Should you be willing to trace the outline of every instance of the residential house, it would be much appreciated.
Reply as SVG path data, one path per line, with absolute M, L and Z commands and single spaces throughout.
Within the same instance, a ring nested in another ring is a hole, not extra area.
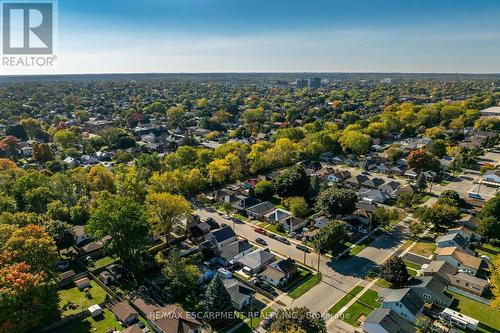
M 250 275 L 254 275 L 259 273 L 264 270 L 264 268 L 275 260 L 275 255 L 271 253 L 268 249 L 258 249 L 244 256 L 237 260 L 243 267 L 244 272 Z
M 457 247 L 464 252 L 470 254 L 470 255 L 474 255 L 474 251 L 470 250 L 467 246 L 468 244 L 467 240 L 463 238 L 460 234 L 461 233 L 449 233 L 444 235 L 443 235 L 436 238 L 435 242 L 438 248 L 451 247 Z
M 98 275 L 98 279 L 103 283 L 106 285 L 112 284 L 115 280 L 114 276 L 108 271 L 106 270 L 104 271 L 103 271 Z
M 208 223 L 202 222 L 189 226 L 188 229 L 188 234 L 189 238 L 192 242 L 196 244 L 205 241 L 206 237 L 210 232 L 211 231 L 211 227 Z
M 75 236 L 75 242 L 76 246 L 79 246 L 81 244 L 82 244 L 91 239 L 91 237 L 85 233 L 84 228 L 84 226 L 77 225 L 73 227 L 73 229 Z
M 136 325 L 131 325 L 133 326 L 130 326 L 119 332 L 122 333 L 144 333 L 140 327 Z
M 500 170 L 488 170 L 483 174 L 481 178 L 483 183 L 490 184 L 495 186 L 499 186 L 500 184 Z
M 389 195 L 382 191 L 377 189 L 361 189 L 358 193 L 358 195 L 363 201 L 371 203 L 373 202 L 378 203 L 383 203 L 389 199 Z
M 405 167 L 401 166 L 391 166 L 389 172 L 389 173 L 397 175 L 404 175 L 405 171 Z
M 303 219 L 292 216 L 292 217 L 283 221 L 282 222 L 282 223 L 284 230 L 291 232 L 295 232 L 306 226 L 308 222 L 306 219 Z
M 93 258 L 99 257 L 101 254 L 101 250 L 105 244 L 101 241 L 93 241 L 91 242 L 86 244 L 82 246 L 77 248 L 78 251 L 81 255 L 86 257 L 89 256 Z
M 253 206 L 246 209 L 246 215 L 251 218 L 256 219 L 262 220 L 266 214 L 274 210 L 274 206 L 271 202 L 267 201 L 265 201 Z
M 363 187 L 366 187 L 370 189 L 375 189 L 379 187 L 386 182 L 382 179 L 377 177 L 373 178 L 370 178 L 364 182 L 362 184 Z
M 441 170 L 447 171 L 450 167 L 452 162 L 453 162 L 454 158 L 446 156 L 445 156 L 440 159 L 439 160 L 441 168 Z
M 267 266 L 263 272 L 259 274 L 259 277 L 273 285 L 277 287 L 283 286 L 287 284 L 297 273 L 297 268 L 296 264 L 294 260 L 290 258 L 274 262 Z
M 456 220 L 456 224 L 460 226 L 464 226 L 468 227 L 473 230 L 476 230 L 479 225 L 481 222 L 481 220 L 472 215 L 466 214 L 468 215 L 462 216 L 457 222 Z
M 422 272 L 423 276 L 432 276 L 436 278 L 446 285 L 450 283 L 450 276 L 457 274 L 457 269 L 449 263 L 445 261 L 439 260 L 433 260 L 429 264 L 422 266 Z
M 330 221 L 330 219 L 324 215 L 320 215 L 314 218 L 314 226 L 318 228 L 322 228 L 327 225 Z
M 382 163 L 382 164 L 377 165 L 376 169 L 377 171 L 378 172 L 386 174 L 390 173 L 390 169 L 386 164 Z
M 481 240 L 481 236 L 473 231 L 472 229 L 464 225 L 459 226 L 454 228 L 448 229 L 448 233 L 457 233 L 468 242 L 479 241 Z
M 128 326 L 132 324 L 138 320 L 138 312 L 131 306 L 127 303 L 127 302 L 123 301 L 115 304 L 110 307 L 111 312 L 113 313 L 118 321 L 126 326 Z
M 250 207 L 254 206 L 260 203 L 260 200 L 257 199 L 253 197 L 249 197 L 241 195 L 237 195 L 235 200 L 231 202 L 231 205 L 234 210 L 238 213 L 244 215 L 246 215 L 246 209 Z
M 226 279 L 222 281 L 231 298 L 232 303 L 234 308 L 238 310 L 242 310 L 242 308 L 248 305 L 253 297 L 254 297 L 255 291 L 243 285 L 242 283 L 235 279 Z
M 264 215 L 264 219 L 270 223 L 273 224 L 281 223 L 287 220 L 292 218 L 292 213 L 284 209 L 278 208 L 277 208 L 273 210 Z
M 391 309 L 385 308 L 377 308 L 370 313 L 366 318 L 363 323 L 363 328 L 364 332 L 369 333 L 416 333 L 416 327 L 411 324 Z
M 398 197 L 405 194 L 413 195 L 416 191 L 414 187 L 412 185 L 408 184 L 401 186 L 397 191 L 396 189 L 396 194 Z
M 433 276 L 423 276 L 412 279 L 412 281 L 416 281 L 417 283 L 411 286 L 414 292 L 426 302 L 431 304 L 435 303 L 442 306 L 447 307 L 451 304 L 452 300 L 453 299 L 444 294 L 447 288 L 447 284 L 445 284 L 439 279 Z
M 381 306 L 384 308 L 390 309 L 402 317 L 406 320 L 411 323 L 416 323 L 418 319 L 422 316 L 421 312 L 424 306 L 424 302 L 420 296 L 414 291 L 410 288 L 405 288 L 401 289 L 393 289 L 383 301 Z
M 449 276 L 450 281 L 450 285 L 457 288 L 476 295 L 481 296 L 489 284 L 487 280 L 476 277 L 465 273 L 460 272 L 456 274 Z
M 113 264 L 106 266 L 106 270 L 111 273 L 116 280 L 119 280 L 126 275 L 126 270 L 122 265 L 116 264 Z
M 222 228 L 211 232 L 211 233 L 207 235 L 207 240 L 213 243 L 217 248 L 219 250 L 228 245 L 236 241 L 236 235 L 231 227 L 227 226 L 226 226 Z
M 386 183 L 380 186 L 379 185 L 379 190 L 387 194 L 389 197 L 394 199 L 398 197 L 397 192 L 401 185 L 399 182 L 395 181 L 390 181 Z
M 414 169 L 409 169 L 403 174 L 407 177 L 411 179 L 417 179 L 417 178 L 419 175 L 419 173 Z
M 351 173 L 349 171 L 345 170 L 340 170 L 342 171 L 337 171 L 331 174 L 327 177 L 327 180 L 333 182 L 338 183 L 342 182 L 347 179 L 351 177 Z
M 90 279 L 87 277 L 82 277 L 73 281 L 75 285 L 80 291 L 85 289 L 86 288 L 90 287 Z
M 470 272 L 471 274 L 476 275 L 479 270 L 483 267 L 483 263 L 482 259 L 468 254 L 462 251 L 457 247 L 445 247 L 443 248 L 437 248 L 434 253 L 437 260 L 442 260 L 447 262 L 460 271 Z
M 248 254 L 253 251 L 253 246 L 246 240 L 238 240 L 223 247 L 219 252 L 217 261 L 224 266 L 228 266 L 231 262 L 235 261 Z
M 369 179 L 367 176 L 360 174 L 349 178 L 344 181 L 344 184 L 352 188 L 357 188 L 361 187 L 361 185 Z

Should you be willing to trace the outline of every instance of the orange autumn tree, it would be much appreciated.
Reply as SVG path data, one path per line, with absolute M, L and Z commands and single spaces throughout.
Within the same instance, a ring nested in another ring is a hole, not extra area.
M 19 333 L 30 332 L 40 326 L 57 318 L 59 314 L 57 287 L 54 280 L 50 278 L 53 274 L 54 265 L 57 258 L 54 240 L 40 226 L 29 225 L 20 229 L 8 228 L 2 228 L 2 241 L 0 245 L 0 333 Z

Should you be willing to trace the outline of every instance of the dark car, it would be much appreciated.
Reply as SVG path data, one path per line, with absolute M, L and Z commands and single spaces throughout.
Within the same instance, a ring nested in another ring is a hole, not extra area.
M 307 253 L 311 252 L 309 251 L 311 250 L 307 247 L 303 245 L 297 245 L 296 248 Z
M 289 245 L 291 244 L 289 240 L 287 238 L 283 237 L 278 237 L 278 240 L 283 243 Z
M 259 237 L 255 239 L 256 242 L 262 245 L 267 245 L 267 242 L 263 239 Z
M 255 228 L 254 231 L 260 234 L 261 234 L 265 235 L 266 233 L 266 231 L 264 229 L 260 228 Z

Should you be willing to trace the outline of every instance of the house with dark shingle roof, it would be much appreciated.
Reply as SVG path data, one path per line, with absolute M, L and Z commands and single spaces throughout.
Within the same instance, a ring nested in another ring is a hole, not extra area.
M 374 178 L 370 178 L 361 184 L 363 186 L 368 188 L 373 189 L 377 188 L 385 183 L 385 181 L 381 178 L 376 177 Z
M 416 323 L 418 319 L 422 316 L 422 310 L 424 306 L 424 302 L 420 296 L 414 291 L 410 288 L 405 288 L 401 289 L 393 289 L 389 294 L 383 301 L 382 306 L 384 308 L 391 309 L 406 320 L 411 323 Z
M 242 283 L 235 279 L 227 279 L 223 281 L 224 285 L 226 289 L 231 297 L 231 299 L 234 309 L 241 310 L 245 306 L 249 304 L 251 299 L 254 295 L 255 291 L 243 285 Z
M 297 273 L 297 268 L 296 264 L 294 260 L 290 258 L 271 263 L 262 273 L 258 274 L 262 279 L 277 287 L 286 285 Z
M 416 333 L 416 327 L 411 324 L 404 319 L 391 309 L 383 308 L 373 310 L 368 317 L 367 316 L 363 323 L 363 328 L 364 332 L 369 333 Z
M 424 302 L 432 304 L 435 303 L 442 306 L 448 307 L 451 303 L 452 299 L 444 294 L 448 285 L 444 283 L 439 279 L 432 276 L 420 276 L 422 277 L 413 278 L 410 282 L 416 283 L 410 287 L 424 300 Z
M 231 227 L 227 226 L 223 227 L 223 228 L 213 231 L 207 236 L 207 240 L 212 242 L 219 250 L 225 246 L 226 246 L 236 241 L 236 235 Z
M 249 253 L 253 250 L 253 246 L 246 240 L 238 240 L 231 243 L 221 248 L 218 256 L 217 261 L 224 266 L 229 265 L 231 261 L 239 259 Z
M 268 201 L 265 201 L 250 207 L 246 209 L 247 216 L 251 218 L 258 219 L 262 220 L 266 214 L 270 212 L 275 209 L 275 207 L 272 203 Z
M 349 178 L 344 181 L 344 184 L 350 187 L 355 188 L 359 187 L 365 182 L 369 179 L 367 176 L 360 174 Z

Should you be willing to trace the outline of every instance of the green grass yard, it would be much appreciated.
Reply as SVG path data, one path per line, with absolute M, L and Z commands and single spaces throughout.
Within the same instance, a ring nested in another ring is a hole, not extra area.
M 105 301 L 107 295 L 104 289 L 98 285 L 95 281 L 91 280 L 90 283 L 89 293 L 91 297 L 89 299 L 86 295 L 84 291 L 80 291 L 75 287 L 63 289 L 58 292 L 60 298 L 59 305 L 62 312 L 62 317 L 78 313 L 92 305 L 101 303 Z
M 364 288 L 360 286 L 356 286 L 348 293 L 328 310 L 328 314 L 334 315 L 337 313 L 350 301 Z
M 274 233 L 284 236 L 286 236 L 286 233 L 278 230 L 277 225 L 269 224 L 265 224 L 264 229 L 265 229 Z
M 370 289 L 360 296 L 358 300 L 354 303 L 341 315 L 341 319 L 347 323 L 355 327 L 359 327 L 363 320 L 376 308 L 380 307 L 380 303 L 378 301 L 378 293 Z
M 301 284 L 292 289 L 288 294 L 291 298 L 296 299 L 303 295 L 317 284 L 319 283 L 321 279 L 319 275 L 315 274 L 316 275 L 312 275 Z
M 489 326 L 494 329 L 500 330 L 500 310 L 492 308 L 482 303 L 478 302 L 456 293 L 450 292 L 454 296 L 454 301 L 450 307 L 453 309 L 478 320 L 483 324 Z
M 103 314 L 95 318 L 90 317 L 83 319 L 78 318 L 56 329 L 49 331 L 49 333 L 65 333 L 69 332 L 74 333 L 107 333 L 110 329 L 117 330 L 122 330 L 123 328 L 118 322 L 110 310 L 106 309 L 103 312 Z
M 416 254 L 426 257 L 428 257 L 433 254 L 436 248 L 435 244 L 431 242 L 419 241 L 411 248 L 410 252 Z
M 494 262 L 497 258 L 497 257 L 500 253 L 500 248 L 494 246 L 489 244 L 482 244 L 482 245 L 476 248 L 476 252 L 480 255 L 485 255 L 489 257 L 489 262 Z

